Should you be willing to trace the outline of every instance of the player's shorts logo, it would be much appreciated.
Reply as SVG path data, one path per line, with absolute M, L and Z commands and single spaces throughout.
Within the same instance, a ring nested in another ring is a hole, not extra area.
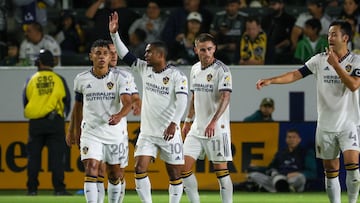
M 211 81 L 213 77 L 212 74 L 208 74 L 207 77 L 207 81 L 210 82 Z
M 85 156 L 88 152 L 88 147 L 86 146 L 85 145 L 82 149 L 82 152 Z
M 110 91 L 114 86 L 114 83 L 110 82 L 109 83 L 108 81 L 107 86 Z
M 163 83 L 166 85 L 169 81 L 169 76 L 168 78 L 167 76 L 163 78 Z

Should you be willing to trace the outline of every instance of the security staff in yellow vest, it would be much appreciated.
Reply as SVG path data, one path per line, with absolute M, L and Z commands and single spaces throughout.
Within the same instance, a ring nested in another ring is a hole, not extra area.
M 38 179 L 38 175 L 41 168 L 41 153 L 44 146 L 48 146 L 49 158 L 49 170 L 52 171 L 52 181 L 54 188 L 54 195 L 71 195 L 65 188 L 64 179 L 65 157 L 66 144 L 65 143 L 65 123 L 64 118 L 69 114 L 70 108 L 70 94 L 69 89 L 64 78 L 53 71 L 54 63 L 54 57 L 50 51 L 42 49 L 35 63 L 39 70 L 29 78 L 26 82 L 23 94 L 24 110 L 25 117 L 29 119 L 29 138 L 27 147 L 28 157 L 28 179 L 27 183 L 28 195 L 37 195 L 37 191 L 39 183 Z

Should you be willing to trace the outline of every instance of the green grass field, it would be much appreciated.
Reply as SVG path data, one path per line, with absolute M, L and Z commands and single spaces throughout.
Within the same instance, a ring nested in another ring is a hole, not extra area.
M 251 193 L 245 192 L 234 192 L 234 203 L 329 203 L 325 192 L 305 193 L 273 193 L 255 192 Z M 86 198 L 82 195 L 66 196 L 59 197 L 53 196 L 51 191 L 39 191 L 38 196 L 26 196 L 24 191 L 0 191 L 0 202 L 3 203 L 84 203 Z M 221 202 L 218 192 L 200 191 L 201 202 L 208 203 L 217 203 Z M 153 203 L 168 203 L 168 196 L 166 191 L 153 191 Z M 137 196 L 136 192 L 132 191 L 127 191 L 124 201 L 124 203 L 136 203 L 141 202 Z M 187 196 L 186 198 L 185 193 L 182 198 L 182 203 L 188 203 Z M 342 198 L 342 202 L 347 202 L 347 198 L 345 193 L 343 193 Z M 104 200 L 107 202 L 107 199 Z

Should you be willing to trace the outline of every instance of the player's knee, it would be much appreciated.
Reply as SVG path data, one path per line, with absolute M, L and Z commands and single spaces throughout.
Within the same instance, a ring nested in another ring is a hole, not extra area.
M 142 173 L 146 173 L 147 171 L 147 167 L 145 165 L 138 163 L 135 165 L 135 173 L 139 174 Z
M 89 160 L 85 162 L 84 161 L 85 174 L 88 174 L 86 175 L 97 177 L 98 175 L 98 164 L 96 160 Z

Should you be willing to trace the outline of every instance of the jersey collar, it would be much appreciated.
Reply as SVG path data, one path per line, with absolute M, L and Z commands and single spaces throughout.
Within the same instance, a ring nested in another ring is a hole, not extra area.
M 349 57 L 350 52 L 348 49 L 348 52 L 342 57 L 337 61 L 340 63 L 345 60 L 348 55 Z

